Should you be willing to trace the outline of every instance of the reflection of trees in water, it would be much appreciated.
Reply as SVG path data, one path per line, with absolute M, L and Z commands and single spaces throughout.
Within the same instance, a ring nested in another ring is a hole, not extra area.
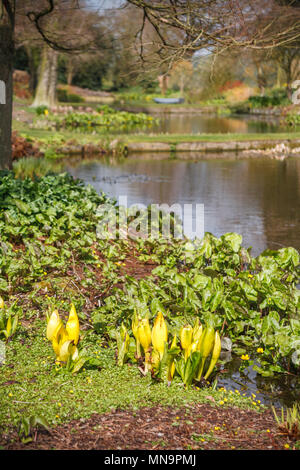
M 249 180 L 247 168 L 252 162 L 246 160 L 234 161 L 206 160 L 198 162 L 186 161 L 148 161 L 151 157 L 149 153 L 147 161 L 136 161 L 129 163 L 131 171 L 141 174 L 151 174 L 154 178 L 144 184 L 134 184 L 135 195 L 140 194 L 141 199 L 149 202 L 172 204 L 176 202 L 182 203 L 204 204 L 205 216 L 205 231 L 209 231 L 218 236 L 226 232 L 235 231 L 242 233 L 246 244 L 257 246 L 259 250 L 264 249 L 264 240 L 261 209 L 260 204 L 257 200 L 257 191 L 253 190 L 253 182 Z M 159 176 L 168 178 L 161 183 L 155 179 Z M 253 222 L 256 227 L 253 233 Z M 126 171 L 130 168 L 126 165 Z
M 269 159 L 237 160 L 208 160 L 194 161 L 157 159 L 157 153 L 148 153 L 134 159 L 126 158 L 121 163 L 116 160 L 114 166 L 103 161 L 72 170 L 73 174 L 93 184 L 98 191 L 104 190 L 112 196 L 128 195 L 128 204 L 136 203 L 151 204 L 197 203 L 205 205 L 205 230 L 213 233 L 218 236 L 231 230 L 243 234 L 243 246 L 253 246 L 253 255 L 257 255 L 266 248 L 278 249 L 282 245 L 300 248 L 300 213 L 299 209 L 300 193 L 300 159 L 288 159 L 283 162 Z M 129 175 L 139 175 L 135 179 Z M 187 154 L 182 154 L 182 159 Z M 91 179 L 95 176 L 96 180 Z
M 261 206 L 263 210 L 264 216 L 265 233 L 268 247 L 274 249 L 278 249 L 283 246 L 293 246 L 299 250 L 300 244 L 300 160 L 294 159 L 288 159 L 284 161 L 272 161 L 270 164 L 270 170 L 268 174 L 258 174 L 257 177 L 261 179 L 260 185 L 262 193 L 261 200 Z
M 262 249 L 266 247 L 277 249 L 282 245 L 291 245 L 300 250 L 300 239 L 299 235 L 300 223 L 300 161 L 296 159 L 290 159 L 282 161 L 265 160 L 215 161 L 188 162 L 178 161 L 172 162 L 168 161 L 152 162 L 154 172 L 158 175 L 167 176 L 169 182 L 161 184 L 151 180 L 141 188 L 143 196 L 150 200 L 155 196 L 156 202 L 182 202 L 205 203 L 205 227 L 212 232 L 239 231 L 243 232 L 245 242 Z M 134 164 L 135 172 L 140 173 L 149 172 L 149 162 L 139 162 Z
M 226 133 L 271 132 L 281 130 L 277 119 L 271 120 L 267 118 L 258 116 L 228 117 L 217 116 L 201 114 L 162 114 L 157 116 L 159 117 L 159 123 L 152 128 L 150 128 L 148 132 L 159 132 L 163 133 L 180 134 L 213 133 Z

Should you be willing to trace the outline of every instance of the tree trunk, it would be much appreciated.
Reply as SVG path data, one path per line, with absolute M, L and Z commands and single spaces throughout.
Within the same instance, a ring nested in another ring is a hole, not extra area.
M 29 89 L 32 95 L 34 94 L 34 91 L 36 87 L 37 77 L 35 62 L 34 57 L 35 52 L 33 48 L 26 44 L 25 47 L 26 52 L 28 59 L 29 75 L 30 73 L 29 84 Z
M 74 67 L 72 63 L 73 58 L 69 58 L 68 60 L 67 67 L 67 85 L 69 86 L 73 85 L 72 84 L 74 73 Z
M 180 78 L 180 96 L 182 97 L 184 93 L 185 84 L 184 82 L 184 78 L 183 74 Z
M 44 105 L 49 107 L 56 106 L 56 96 L 57 74 L 57 63 L 58 55 L 57 51 L 56 51 L 45 44 L 42 51 L 41 63 L 40 64 L 38 76 L 38 81 L 35 98 L 32 104 L 32 107 L 36 107 Z
M 11 138 L 12 116 L 12 106 L 13 84 L 12 78 L 13 66 L 14 43 L 13 36 L 13 26 L 4 9 L 0 18 L 0 169 L 10 169 L 12 165 L 12 151 Z

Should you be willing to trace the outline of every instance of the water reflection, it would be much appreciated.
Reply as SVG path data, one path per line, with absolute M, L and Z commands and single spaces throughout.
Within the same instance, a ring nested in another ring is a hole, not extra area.
M 216 375 L 218 382 L 218 386 L 224 387 L 228 390 L 239 390 L 241 394 L 248 396 L 255 394 L 255 401 L 259 400 L 264 404 L 272 404 L 276 407 L 285 406 L 291 406 L 295 401 L 299 401 L 299 377 L 291 375 L 287 375 L 281 374 L 275 377 L 264 377 L 256 373 L 251 365 L 242 372 L 239 370 L 241 361 L 239 357 L 229 357 L 221 367 L 220 372 Z M 224 361 L 223 353 L 221 353 L 220 359 Z
M 135 130 L 134 133 L 164 133 L 175 134 L 222 133 L 268 133 L 283 132 L 286 130 L 280 123 L 280 118 L 275 116 L 269 117 L 265 116 L 253 115 L 219 116 L 211 114 L 183 114 L 176 113 L 172 114 L 153 114 L 153 117 L 158 118 L 159 122 L 152 127 L 148 129 Z
M 283 246 L 292 246 L 300 250 L 300 159 L 290 158 L 284 161 L 279 161 L 261 158 L 253 160 L 225 159 L 202 160 L 168 159 L 155 159 L 156 154 L 144 154 L 139 157 L 135 156 L 121 160 L 105 161 L 87 162 L 73 168 L 68 165 L 67 170 L 74 175 L 93 185 L 98 192 L 103 191 L 112 197 L 127 196 L 128 205 L 139 203 L 146 204 L 204 204 L 205 230 L 219 236 L 227 232 L 234 231 L 243 235 L 243 246 L 253 246 L 252 254 L 255 256 L 267 248 L 277 249 Z

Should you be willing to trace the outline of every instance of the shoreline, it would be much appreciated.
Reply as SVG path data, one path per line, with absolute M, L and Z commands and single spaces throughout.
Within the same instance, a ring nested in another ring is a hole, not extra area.
M 276 156 L 283 157 L 291 156 L 300 157 L 300 138 L 294 139 L 267 139 L 242 141 L 240 140 L 212 142 L 205 141 L 183 142 L 164 142 L 160 141 L 152 142 L 147 141 L 137 142 L 127 142 L 127 151 L 129 155 L 132 153 L 155 152 L 163 153 L 168 152 L 172 154 L 181 153 L 200 153 L 197 158 L 201 158 L 202 154 L 218 154 L 219 157 L 225 151 L 224 158 L 229 153 L 242 153 L 242 155 L 252 157 L 264 155 L 272 157 Z

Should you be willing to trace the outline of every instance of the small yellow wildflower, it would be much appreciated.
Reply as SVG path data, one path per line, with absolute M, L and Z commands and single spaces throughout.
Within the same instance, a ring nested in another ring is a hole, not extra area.
M 8 396 L 11 397 L 14 395 L 11 393 L 9 393 Z
M 63 405 L 60 403 L 58 403 L 58 406 L 61 407 Z
M 215 432 L 216 431 L 220 430 L 220 427 L 219 426 L 215 426 L 214 430 L 215 428 Z
M 244 353 L 241 357 L 242 360 L 248 361 L 250 358 L 248 354 L 244 355 Z
M 257 348 L 257 353 L 263 353 L 264 351 L 264 349 L 262 348 Z
M 221 405 L 225 404 L 224 403 L 224 401 L 222 400 L 218 403 Z
M 287 449 L 291 448 L 290 447 L 288 443 L 287 443 L 283 446 Z

